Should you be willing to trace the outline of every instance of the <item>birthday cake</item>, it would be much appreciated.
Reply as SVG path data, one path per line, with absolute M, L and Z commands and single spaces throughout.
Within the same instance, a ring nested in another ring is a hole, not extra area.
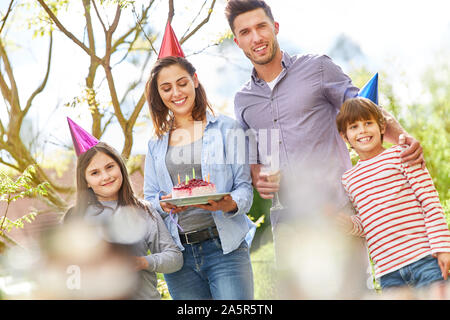
M 212 194 L 216 194 L 216 186 L 212 183 L 203 180 L 197 179 L 191 179 L 187 182 L 183 182 L 173 187 L 172 192 L 172 198 L 179 198 L 195 196 L 199 196 Z

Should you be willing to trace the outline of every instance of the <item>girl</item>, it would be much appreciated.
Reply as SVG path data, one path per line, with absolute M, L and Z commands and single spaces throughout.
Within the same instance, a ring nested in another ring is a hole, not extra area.
M 100 142 L 78 156 L 76 175 L 77 191 L 76 204 L 67 213 L 64 218 L 65 222 L 81 218 L 89 223 L 102 226 L 107 241 L 118 244 L 125 245 L 133 257 L 135 268 L 139 273 L 139 285 L 133 298 L 138 299 L 160 299 L 160 295 L 156 288 L 157 284 L 156 272 L 167 273 L 179 270 L 182 265 L 182 256 L 180 251 L 174 243 L 161 218 L 149 205 L 137 199 L 133 192 L 125 164 L 117 151 L 105 143 Z
M 229 117 L 213 115 L 204 90 L 198 79 L 192 64 L 182 57 L 164 57 L 156 62 L 146 87 L 146 95 L 152 117 L 156 137 L 149 141 L 144 173 L 144 198 L 151 202 L 164 219 L 173 238 L 183 253 L 184 265 L 180 271 L 165 276 L 170 294 L 175 299 L 253 299 L 253 277 L 247 239 L 250 230 L 254 231 L 254 226 L 246 215 L 252 205 L 253 191 L 251 183 L 249 165 L 225 160 L 229 156 L 227 135 L 231 133 L 243 132 L 237 123 Z M 172 187 L 178 183 L 178 177 L 192 176 L 193 168 L 196 176 L 204 177 L 209 175 L 216 188 L 218 193 L 231 192 L 231 196 L 226 196 L 220 201 L 211 201 L 206 205 L 198 205 L 190 207 L 178 207 L 165 203 L 160 203 L 161 199 L 171 198 Z M 238 151 L 233 148 L 233 156 Z

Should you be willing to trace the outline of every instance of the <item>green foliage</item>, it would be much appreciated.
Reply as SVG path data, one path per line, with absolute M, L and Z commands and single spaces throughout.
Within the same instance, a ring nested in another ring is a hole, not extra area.
M 273 242 L 268 242 L 252 253 L 251 256 L 254 280 L 254 292 L 256 300 L 275 299 L 276 297 L 276 281 L 275 258 L 274 251 Z
M 163 300 L 171 300 L 171 298 L 166 282 L 165 282 L 163 274 L 159 273 L 157 273 L 157 290 L 160 292 L 162 301 Z
M 8 204 L 21 198 L 35 196 L 40 195 L 44 196 L 48 194 L 46 189 L 47 183 L 42 183 L 35 187 L 32 184 L 32 176 L 35 172 L 35 166 L 30 166 L 25 169 L 25 171 L 14 180 L 2 171 L 0 171 L 0 201 L 6 201 Z
M 112 5 L 110 4 L 118 5 L 122 8 L 126 8 L 130 5 L 134 4 L 136 2 L 133 0 L 100 0 L 100 4 L 103 5 Z
M 443 206 L 444 212 L 446 219 L 447 223 L 449 226 L 450 228 L 450 199 L 448 199 L 444 201 Z
M 261 198 L 257 190 L 253 188 L 253 202 L 248 215 L 253 222 L 257 225 L 257 230 L 254 238 L 252 243 L 251 250 L 253 251 L 258 249 L 261 244 L 261 239 L 262 235 L 266 228 L 270 228 L 270 221 L 269 216 L 270 214 L 271 200 Z
M 32 212 L 24 215 L 16 220 L 12 220 L 7 217 L 8 210 L 11 203 L 25 197 L 46 196 L 48 183 L 43 183 L 33 187 L 32 179 L 35 172 L 34 166 L 28 166 L 24 172 L 15 179 L 11 178 L 8 174 L 0 170 L 0 201 L 6 202 L 6 207 L 3 216 L 0 216 L 0 237 L 7 238 L 5 233 L 10 232 L 13 227 L 18 228 L 24 228 L 24 222 L 30 223 L 35 219 L 36 213 Z M 2 243 L 1 239 L 0 243 Z
M 27 1 L 29 2 L 19 3 L 18 7 L 25 12 L 37 12 L 30 16 L 25 16 L 24 21 L 27 29 L 33 31 L 33 38 L 42 37 L 46 35 L 55 29 L 53 23 L 49 20 L 47 15 L 43 9 L 39 5 L 37 1 Z M 46 1 L 46 3 L 52 12 L 56 15 L 62 10 L 67 11 L 69 3 L 69 0 L 53 0 L 51 1 Z

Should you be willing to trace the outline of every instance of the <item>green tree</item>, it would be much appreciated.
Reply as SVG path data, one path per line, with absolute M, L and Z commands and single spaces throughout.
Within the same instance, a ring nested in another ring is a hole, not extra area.
M 40 0 L 36 1 L 10 0 L 7 10 L 0 21 L 0 88 L 4 101 L 4 106 L 0 105 L 2 117 L 0 117 L 0 163 L 11 168 L 16 172 L 23 172 L 30 164 L 36 168 L 32 176 L 33 187 L 48 181 L 48 193 L 44 199 L 51 206 L 62 213 L 67 207 L 67 199 L 74 191 L 73 185 L 60 185 L 53 178 L 48 176 L 37 159 L 38 150 L 32 150 L 23 140 L 25 118 L 30 116 L 30 110 L 39 106 L 35 98 L 44 92 L 52 72 L 51 66 L 55 32 L 59 32 L 65 36 L 87 57 L 89 62 L 86 68 L 85 86 L 80 95 L 67 102 L 69 106 L 81 109 L 88 108 L 92 118 L 92 134 L 100 139 L 108 127 L 116 121 L 120 126 L 125 142 L 121 153 L 125 159 L 129 159 L 133 143 L 133 132 L 145 102 L 143 89 L 144 71 L 156 53 L 153 43 L 161 36 L 153 30 L 151 16 L 155 1 L 142 1 L 143 5 L 138 10 L 135 5 L 139 1 L 117 0 L 85 0 L 79 1 L 57 0 Z M 14 51 L 22 48 L 13 35 L 22 32 L 37 41 L 47 38 L 49 43 L 46 62 L 43 66 L 42 79 L 31 94 L 24 99 L 23 94 L 30 85 L 30 81 L 19 81 L 14 71 L 19 66 L 14 64 Z M 215 6 L 216 0 L 205 0 L 196 13 L 195 17 L 188 26 L 184 36 L 179 40 L 183 44 L 207 24 Z M 141 72 L 125 80 L 128 85 L 122 93 L 117 88 L 117 82 L 125 79 L 118 79 L 114 69 L 125 61 L 141 65 Z M 67 11 L 74 8 L 74 14 L 80 13 L 81 25 L 73 26 L 65 19 Z M 134 21 L 130 26 L 119 28 L 119 24 L 125 13 L 134 17 Z M 174 18 L 176 7 L 173 0 L 168 0 L 168 22 Z M 14 31 L 10 37 L 10 30 Z
M 29 166 L 23 173 L 13 180 L 8 174 L 1 170 L 0 171 L 0 202 L 5 202 L 6 204 L 3 216 L 0 216 L 0 253 L 2 253 L 6 246 L 6 243 L 16 245 L 15 241 L 6 234 L 10 232 L 13 227 L 18 228 L 24 228 L 24 222 L 30 223 L 34 220 L 36 213 L 32 211 L 15 220 L 8 219 L 8 211 L 11 203 L 26 197 L 33 197 L 37 195 L 46 196 L 48 184 L 47 181 L 36 186 L 33 186 L 33 174 L 35 174 L 35 170 L 34 166 Z

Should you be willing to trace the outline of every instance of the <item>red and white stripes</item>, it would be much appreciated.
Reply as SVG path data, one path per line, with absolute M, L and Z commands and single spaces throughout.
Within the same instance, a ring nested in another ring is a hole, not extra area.
M 352 234 L 366 237 L 370 255 L 375 265 L 375 273 L 377 278 L 385 274 L 399 269 L 428 255 L 440 252 L 450 252 L 450 233 L 443 214 L 443 210 L 431 178 L 427 170 L 423 170 L 419 165 L 411 167 L 401 161 L 400 154 L 404 147 L 400 146 L 395 146 L 368 160 L 360 161 L 343 175 L 342 182 L 358 214 L 352 217 L 354 225 Z

